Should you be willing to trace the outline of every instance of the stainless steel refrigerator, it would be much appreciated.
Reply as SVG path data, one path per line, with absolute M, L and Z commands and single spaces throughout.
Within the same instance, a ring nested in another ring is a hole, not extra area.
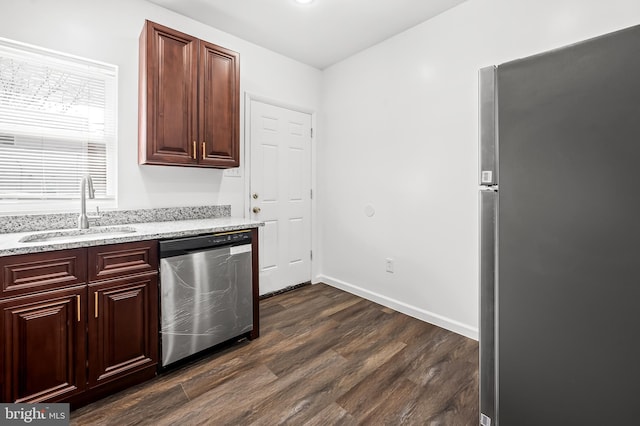
M 549 52 L 480 70 L 480 358 L 480 424 L 484 426 L 572 425 L 640 425 L 640 25 Z

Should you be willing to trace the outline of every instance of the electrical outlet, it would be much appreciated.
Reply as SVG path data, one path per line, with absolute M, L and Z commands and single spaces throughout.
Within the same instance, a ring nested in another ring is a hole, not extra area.
M 241 177 L 240 168 L 238 167 L 234 167 L 236 168 L 229 168 L 224 170 L 223 174 L 224 176 L 233 177 Z
M 386 258 L 385 260 L 386 272 L 390 273 L 394 273 L 394 260 L 390 258 Z

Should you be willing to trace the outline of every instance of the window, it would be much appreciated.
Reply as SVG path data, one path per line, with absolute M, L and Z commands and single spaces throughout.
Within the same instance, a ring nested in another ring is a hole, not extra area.
M 78 199 L 81 178 L 88 173 L 93 179 L 96 197 L 101 200 L 100 206 L 115 207 L 116 196 L 117 96 L 117 66 L 92 61 L 0 38 L 0 211 L 7 212 L 54 210 L 72 211 L 69 200 Z

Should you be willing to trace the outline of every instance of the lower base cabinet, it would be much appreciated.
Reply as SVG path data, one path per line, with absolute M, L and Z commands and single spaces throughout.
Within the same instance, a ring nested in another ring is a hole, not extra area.
M 88 324 L 89 346 L 89 373 L 88 382 L 90 389 L 115 380 L 134 371 L 151 366 L 154 370 L 157 363 L 157 275 L 146 275 L 138 277 L 132 277 L 89 286 L 89 297 L 90 303 Z
M 84 391 L 86 386 L 86 337 L 84 316 L 86 301 L 86 286 L 82 286 L 30 296 L 14 298 L 0 302 L 0 329 L 2 333 L 0 363 L 2 367 L 2 402 L 22 402 L 65 401 Z
M 0 402 L 68 402 L 77 407 L 155 376 L 158 362 L 158 322 L 157 241 L 147 241 L 35 254 L 0 258 Z M 62 282 L 61 289 L 50 289 L 56 281 Z M 63 287 L 71 281 L 76 285 Z M 87 263 L 87 268 L 76 266 Z

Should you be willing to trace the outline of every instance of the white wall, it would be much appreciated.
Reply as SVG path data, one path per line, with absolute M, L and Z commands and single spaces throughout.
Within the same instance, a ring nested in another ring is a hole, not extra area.
M 145 18 L 239 52 L 241 68 L 241 94 L 246 91 L 291 104 L 317 110 L 320 94 L 321 72 L 317 70 L 142 0 L 0 0 L 0 36 L 118 65 L 119 69 L 118 193 L 119 197 L 119 209 L 227 204 L 231 204 L 233 216 L 243 216 L 245 203 L 245 178 L 248 174 L 241 170 L 241 178 L 223 176 L 222 170 L 153 166 L 139 166 L 137 162 L 137 120 L 138 40 Z M 241 97 L 241 145 L 244 146 L 244 96 Z M 243 163 L 245 153 L 242 147 L 241 158 Z M 76 211 L 75 202 L 69 211 Z
M 316 278 L 468 336 L 477 338 L 478 302 L 477 93 L 477 72 L 479 68 L 533 54 L 640 23 L 640 3 L 636 0 L 549 0 L 527 1 L 499 0 L 470 0 L 437 17 L 325 70 L 323 88 L 323 118 L 320 124 L 323 142 L 319 144 L 319 202 L 321 262 L 320 273 Z M 386 273 L 384 260 L 387 256 L 395 260 L 395 274 Z M 363 213 L 366 204 L 374 205 L 377 214 L 370 218 Z
M 315 141 L 318 151 L 318 237 L 314 278 L 346 289 L 415 316 L 472 337 L 477 337 L 478 315 L 477 283 L 478 229 L 477 198 L 477 69 L 525 56 L 640 23 L 640 3 L 636 0 L 519 0 L 471 0 L 431 20 L 321 72 L 210 27 L 141 0 L 0 0 L 0 36 L 119 65 L 119 205 L 120 209 L 215 204 L 232 204 L 232 215 L 243 216 L 247 174 L 243 169 L 241 178 L 223 176 L 221 170 L 137 165 L 137 104 L 138 36 L 146 18 L 237 51 L 241 53 L 241 91 L 320 112 Z M 384 272 L 386 257 L 395 259 L 395 274 Z M 367 203 L 377 211 L 371 219 L 364 214 Z M 244 146 L 244 111 L 242 107 L 241 140 Z

